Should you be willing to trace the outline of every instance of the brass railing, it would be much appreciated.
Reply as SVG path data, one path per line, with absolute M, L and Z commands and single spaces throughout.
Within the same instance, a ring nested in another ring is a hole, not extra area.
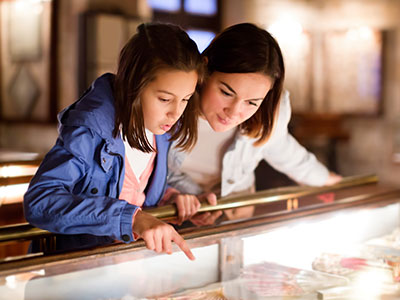
M 222 197 L 218 199 L 218 204 L 214 206 L 204 203 L 203 202 L 198 212 L 205 212 L 229 209 L 247 206 L 269 203 L 278 201 L 291 199 L 309 195 L 313 195 L 321 193 L 330 192 L 345 188 L 374 183 L 378 183 L 378 179 L 376 175 L 369 175 L 365 176 L 345 177 L 341 182 L 334 185 L 318 187 L 302 186 L 287 187 L 271 189 L 251 194 L 246 195 Z M 162 219 L 176 216 L 177 210 L 174 205 L 167 205 L 161 207 L 146 209 L 146 212 L 151 214 L 156 217 Z
M 369 175 L 365 176 L 360 176 L 346 177 L 340 182 L 334 185 L 318 187 L 302 186 L 287 187 L 271 189 L 247 195 L 222 197 L 218 199 L 218 203 L 214 206 L 204 203 L 203 202 L 198 212 L 207 212 L 219 210 L 223 210 L 254 205 L 269 203 L 296 198 L 304 196 L 312 195 L 339 190 L 345 188 L 359 186 L 367 184 L 377 183 L 378 179 L 376 175 Z M 27 223 L 19 224 L 0 227 L 0 243 L 4 243 L 19 240 L 27 240 L 53 235 L 49 232 L 35 227 Z M 167 205 L 165 206 L 148 209 L 145 209 L 146 212 L 158 218 L 163 219 L 173 218 L 178 214 L 175 205 Z

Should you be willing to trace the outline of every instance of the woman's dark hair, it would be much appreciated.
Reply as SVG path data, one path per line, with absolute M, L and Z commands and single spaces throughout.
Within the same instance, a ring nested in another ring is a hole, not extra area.
M 202 79 L 204 65 L 195 42 L 179 27 L 171 24 L 147 23 L 138 26 L 136 34 L 129 40 L 120 53 L 118 68 L 114 83 L 115 111 L 115 123 L 113 134 L 117 136 L 122 124 L 122 137 L 128 141 L 130 146 L 145 152 L 155 151 L 146 137 L 140 94 L 144 87 L 155 78 L 157 72 L 162 69 L 179 70 L 189 72 L 195 70 Z M 193 147 L 197 139 L 197 106 L 193 98 L 188 103 L 186 109 L 176 124 L 170 129 L 171 135 L 171 140 L 178 140 L 178 147 L 187 150 Z
M 274 123 L 274 116 L 276 115 L 283 87 L 285 72 L 284 64 L 282 54 L 279 46 L 275 39 L 265 30 L 260 28 L 253 24 L 249 23 L 240 23 L 232 26 L 226 29 L 215 37 L 207 48 L 203 51 L 202 56 L 207 58 L 207 70 L 209 75 L 215 71 L 225 73 L 259 73 L 264 74 L 270 77 L 272 81 L 272 87 L 264 99 L 260 107 L 254 115 L 243 123 L 239 125 L 241 131 L 249 137 L 258 138 L 254 145 L 259 145 L 267 140 L 272 130 Z

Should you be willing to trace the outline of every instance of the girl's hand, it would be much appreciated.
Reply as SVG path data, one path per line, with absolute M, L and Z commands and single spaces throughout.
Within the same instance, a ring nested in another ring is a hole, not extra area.
M 217 219 L 222 215 L 222 211 L 218 211 L 208 212 L 202 213 L 192 217 L 190 220 L 194 225 L 199 226 L 211 225 L 214 224 Z M 206 198 L 207 202 L 211 205 L 216 205 L 217 203 L 217 198 L 215 194 L 213 193 L 209 193 L 198 196 L 201 198 Z
M 343 177 L 333 172 L 329 172 L 329 176 L 325 184 L 326 185 L 328 186 L 331 185 L 335 184 L 339 182 L 343 179 Z
M 153 250 L 158 253 L 164 252 L 168 254 L 172 254 L 172 241 L 175 242 L 190 260 L 194 260 L 195 258 L 190 249 L 187 245 L 185 241 L 175 230 L 172 226 L 162 221 L 143 211 L 139 210 L 136 215 L 133 225 L 133 232 L 135 233 L 145 241 L 146 246 L 149 250 Z
M 185 194 L 175 194 L 172 199 L 172 202 L 176 204 L 178 211 L 178 225 L 181 225 L 184 221 L 189 219 L 195 215 L 199 209 L 201 205 L 199 200 L 198 199 L 195 195 Z

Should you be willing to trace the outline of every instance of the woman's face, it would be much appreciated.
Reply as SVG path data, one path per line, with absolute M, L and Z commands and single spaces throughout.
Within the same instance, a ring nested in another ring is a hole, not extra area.
M 201 109 L 203 117 L 206 119 L 215 132 L 224 132 L 237 126 L 251 117 L 255 113 L 262 103 L 265 97 L 272 86 L 272 81 L 269 76 L 259 73 L 229 73 L 213 72 L 204 83 L 201 93 Z
M 171 129 L 171 128 L 181 116 L 185 109 L 189 100 L 195 91 L 198 78 L 198 75 L 196 71 L 187 72 L 178 70 L 167 70 L 161 70 L 156 73 L 155 79 L 147 84 L 142 91 L 140 97 L 141 101 L 145 127 L 156 135 L 163 134 Z

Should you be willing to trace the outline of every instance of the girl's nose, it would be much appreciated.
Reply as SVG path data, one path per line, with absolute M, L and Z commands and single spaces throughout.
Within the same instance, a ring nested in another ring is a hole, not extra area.
M 180 117 L 183 112 L 183 109 L 178 105 L 180 104 L 174 104 L 176 105 L 172 105 L 170 110 L 169 111 L 167 115 L 171 118 L 175 120 L 176 120 Z

